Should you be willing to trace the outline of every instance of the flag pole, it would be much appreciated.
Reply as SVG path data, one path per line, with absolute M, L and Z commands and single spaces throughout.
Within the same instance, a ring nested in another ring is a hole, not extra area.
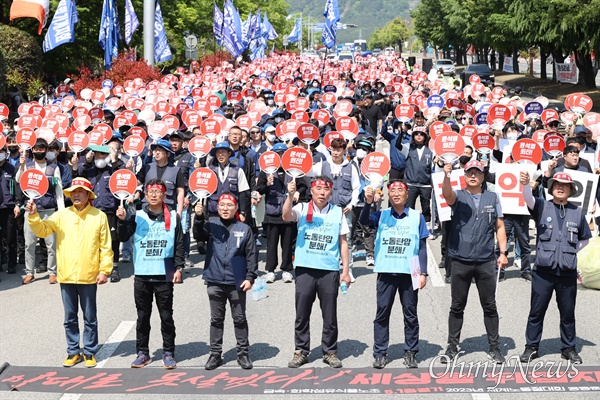
M 144 31 L 143 29 L 144 57 L 149 66 L 153 66 L 155 58 L 154 51 L 154 36 L 155 14 L 155 0 L 144 0 L 143 7 L 143 11 Z

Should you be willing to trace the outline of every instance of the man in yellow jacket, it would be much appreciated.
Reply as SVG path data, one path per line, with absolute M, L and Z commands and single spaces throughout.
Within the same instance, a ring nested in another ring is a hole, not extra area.
M 95 196 L 91 182 L 82 178 L 75 178 L 68 189 L 63 190 L 64 195 L 71 198 L 73 205 L 55 213 L 45 220 L 40 219 L 35 203 L 31 200 L 27 203 L 28 223 L 36 236 L 43 238 L 56 233 L 57 274 L 60 285 L 65 315 L 64 324 L 66 335 L 68 358 L 64 361 L 63 366 L 70 367 L 84 360 L 86 368 L 96 367 L 95 355 L 98 349 L 97 309 L 96 302 L 97 285 L 105 284 L 112 270 L 113 250 L 112 252 L 110 230 L 106 214 L 90 205 Z M 85 325 L 83 335 L 84 346 L 83 357 L 80 352 L 80 333 L 78 321 L 78 303 L 81 304 Z

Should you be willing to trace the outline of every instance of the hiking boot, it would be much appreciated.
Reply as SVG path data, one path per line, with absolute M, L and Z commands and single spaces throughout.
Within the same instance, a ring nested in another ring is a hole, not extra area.
M 52 274 L 50 275 L 49 276 L 49 284 L 56 284 L 58 282 L 57 279 L 56 275 Z
M 387 356 L 383 355 L 385 356 L 375 357 L 373 364 L 373 367 L 377 369 L 382 369 L 387 365 L 388 361 Z
M 521 275 L 522 278 L 527 281 L 531 282 L 532 280 L 532 276 L 530 272 L 523 272 Z
M 289 283 L 293 282 L 293 276 L 290 272 L 286 271 L 285 270 L 282 274 L 282 279 L 284 283 Z
M 242 354 L 237 357 L 237 362 L 241 367 L 243 369 L 248 370 L 253 368 L 253 366 L 252 362 L 247 354 Z
M 502 364 L 505 362 L 505 358 L 501 353 L 498 348 L 492 348 L 488 353 L 488 358 L 492 361 L 497 364 Z
M 222 359 L 220 354 L 212 353 L 211 353 L 207 362 L 205 365 L 205 369 L 208 370 L 213 370 L 217 368 L 223 364 Z
M 29 284 L 35 280 L 34 276 L 32 275 L 28 275 L 23 279 L 22 284 L 24 285 Z
M 95 357 L 92 355 L 84 355 L 84 364 L 86 368 L 93 368 L 97 366 L 97 363 Z
M 274 272 L 268 272 L 265 277 L 266 284 L 267 283 L 274 283 L 276 277 Z
M 164 369 L 174 369 L 177 367 L 176 362 L 174 359 L 174 356 L 172 352 L 164 352 L 163 359 L 163 363 Z
M 303 365 L 307 363 L 308 363 L 308 359 L 306 355 L 302 354 L 301 350 L 296 350 L 292 359 L 288 364 L 288 368 L 298 368 Z
M 71 367 L 83 361 L 81 354 L 77 353 L 78 354 L 68 355 L 68 356 L 63 363 L 64 368 L 65 367 Z
M 404 365 L 408 368 L 418 368 L 418 364 L 416 360 L 416 352 L 414 351 L 406 351 L 404 355 Z
M 574 364 L 580 364 L 582 363 L 582 359 L 579 355 L 575 349 L 575 348 L 572 347 L 567 349 L 561 350 L 561 358 L 569 361 L 573 363 Z
M 327 353 L 323 358 L 323 362 L 329 365 L 330 367 L 335 368 L 340 368 L 342 367 L 342 363 L 339 359 L 335 353 Z
M 131 367 L 134 368 L 141 368 L 151 362 L 151 358 L 150 358 L 149 354 L 139 351 L 137 355 L 137 358 L 132 362 Z
M 111 283 L 116 283 L 120 282 L 121 279 L 118 268 L 113 268 L 113 269 L 110 275 L 110 279 Z
M 533 360 L 539 357 L 538 350 L 530 346 L 526 346 L 524 352 L 519 356 L 520 361 L 524 363 L 528 363 Z
M 444 364 L 452 363 L 459 355 L 459 353 L 457 347 L 453 345 L 449 345 L 444 355 L 446 357 L 441 357 L 440 360 L 441 363 Z

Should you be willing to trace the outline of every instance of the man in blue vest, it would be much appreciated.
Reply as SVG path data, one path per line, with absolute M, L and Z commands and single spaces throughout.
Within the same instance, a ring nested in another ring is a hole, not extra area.
M 419 288 L 423 289 L 426 285 L 427 271 L 427 252 L 426 241 L 429 235 L 424 216 L 417 211 L 407 207 L 408 187 L 401 180 L 388 183 L 388 193 L 392 207 L 381 211 L 370 213 L 375 191 L 370 186 L 365 189 L 365 205 L 360 216 L 360 223 L 377 230 L 376 236 L 374 272 L 378 273 L 377 280 L 377 310 L 374 322 L 374 368 L 381 369 L 388 363 L 387 354 L 389 339 L 389 322 L 395 295 L 399 294 L 404 316 L 405 350 L 404 363 L 408 368 L 417 368 L 416 354 L 418 350 L 419 334 L 419 323 L 417 314 L 418 290 L 413 289 L 411 270 L 411 259 L 417 260 L 420 267 Z
M 508 264 L 507 257 L 507 243 L 502 211 L 498 197 L 495 193 L 483 190 L 484 178 L 484 164 L 477 160 L 467 162 L 464 169 L 466 189 L 454 192 L 451 186 L 450 177 L 453 167 L 448 163 L 444 165 L 445 174 L 442 186 L 443 195 L 452 211 L 446 255 L 451 261 L 451 290 L 452 298 L 449 316 L 448 346 L 444 357 L 440 358 L 442 363 L 452 363 L 459 355 L 458 346 L 463 323 L 464 314 L 472 279 L 475 279 L 484 315 L 484 322 L 489 344 L 488 357 L 495 363 L 503 363 L 505 360 L 499 349 L 499 319 L 496 305 L 495 294 L 497 281 L 496 265 L 503 270 Z M 495 233 L 500 251 L 497 261 L 495 255 Z
M 183 235 L 180 216 L 173 210 L 169 209 L 164 201 L 167 191 L 166 185 L 162 180 L 152 179 L 145 185 L 145 194 L 148 201 L 136 215 L 131 215 L 126 222 L 127 213 L 124 207 L 119 207 L 117 211 L 119 241 L 126 242 L 132 235 L 134 239 L 134 295 L 137 312 L 136 343 L 137 358 L 131 364 L 131 368 L 140 368 L 152 361 L 149 352 L 150 321 L 152 309 L 153 297 L 156 297 L 157 306 L 161 321 L 161 331 L 163 339 L 163 364 L 166 369 L 176 368 L 174 357 L 176 332 L 173 317 L 173 302 L 174 284 L 181 283 L 184 264 L 184 256 Z
M 38 138 L 32 148 L 33 160 L 28 160 L 23 152 L 21 156 L 20 161 L 20 166 L 15 178 L 16 181 L 20 181 L 21 176 L 25 170 L 35 169 L 45 174 L 48 180 L 49 184 L 48 190 L 44 196 L 35 200 L 36 207 L 41 219 L 45 220 L 56 211 L 64 209 L 64 200 L 61 176 L 60 171 L 57 164 L 47 164 L 46 156 L 48 149 L 48 144 L 46 140 Z M 28 284 L 34 281 L 34 269 L 36 258 L 36 254 L 35 249 L 37 241 L 37 237 L 30 228 L 26 222 L 24 227 L 25 245 L 25 264 L 26 276 L 21 283 Z M 49 270 L 49 283 L 53 284 L 57 283 L 56 272 L 56 258 L 55 233 L 45 237 L 46 244 L 48 253 L 47 270 Z
M 210 356 L 205 366 L 206 370 L 213 370 L 222 365 L 222 347 L 226 306 L 229 301 L 232 314 L 236 339 L 237 362 L 244 369 L 252 369 L 253 365 L 249 355 L 248 325 L 246 317 L 246 292 L 251 289 L 252 283 L 256 277 L 257 263 L 256 246 L 251 227 L 237 220 L 239 208 L 237 198 L 230 193 L 224 193 L 218 198 L 218 217 L 211 218 L 205 223 L 201 221 L 194 225 L 195 236 L 208 242 L 203 278 L 206 282 L 211 312 L 210 333 Z M 204 211 L 202 205 L 198 202 L 195 208 L 196 214 L 200 215 Z
M 310 317 L 313 303 L 318 294 L 323 318 L 322 345 L 324 362 L 334 368 L 342 368 L 342 363 L 337 356 L 337 340 L 338 336 L 337 309 L 338 288 L 341 282 L 351 285 L 348 269 L 349 254 L 347 238 L 350 231 L 341 207 L 329 203 L 332 194 L 333 182 L 329 177 L 320 175 L 312 179 L 310 191 L 313 199 L 308 203 L 300 203 L 293 207 L 293 201 L 296 190 L 296 183 L 292 180 L 288 185 L 288 196 L 284 204 L 282 217 L 284 221 L 293 221 L 298 223 L 298 234 L 295 251 L 296 282 L 295 305 L 296 310 L 295 327 L 295 350 L 293 358 L 288 364 L 288 368 L 297 368 L 307 363 L 310 350 Z M 342 273 L 340 274 L 340 258 L 342 262 Z
M 583 209 L 567 200 L 578 191 L 575 183 L 567 172 L 558 172 L 547 183 L 553 198 L 549 200 L 534 198 L 530 184 L 530 178 L 528 172 L 521 172 L 520 181 L 523 186 L 523 195 L 537 228 L 536 257 L 532 275 L 532 282 L 530 310 L 526 331 L 526 350 L 520 355 L 520 360 L 525 363 L 539 357 L 538 350 L 542 335 L 544 318 L 553 293 L 556 292 L 556 300 L 560 315 L 561 357 L 575 364 L 582 364 L 582 359 L 576 351 L 575 307 L 577 292 L 577 253 L 587 245 L 592 236 Z

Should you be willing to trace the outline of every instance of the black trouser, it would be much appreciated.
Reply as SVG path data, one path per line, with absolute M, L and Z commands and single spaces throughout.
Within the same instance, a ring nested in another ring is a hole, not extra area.
M 353 207 L 352 210 L 353 215 L 352 236 L 353 236 L 352 241 L 355 247 L 360 243 L 362 243 L 365 249 L 367 255 L 373 256 L 374 252 L 374 241 L 375 237 L 372 229 L 365 225 L 360 224 L 358 220 L 363 207 Z M 372 205 L 372 211 L 374 208 Z
M 556 301 L 559 311 L 560 319 L 561 349 L 575 348 L 576 342 L 575 310 L 577 291 L 577 280 L 576 275 L 572 276 L 559 276 L 534 269 L 532 275 L 531 306 L 526 331 L 526 345 L 538 349 L 542 337 L 543 325 L 545 315 L 552 297 L 553 292 L 556 292 Z
M 374 322 L 374 342 L 373 353 L 374 357 L 379 357 L 387 355 L 389 340 L 389 327 L 390 317 L 396 293 L 398 294 L 402 307 L 404 320 L 405 350 L 418 352 L 419 332 L 419 323 L 417 314 L 418 296 L 418 290 L 413 289 L 411 274 L 397 274 L 379 273 L 377 277 L 377 307 L 376 316 Z
M 135 278 L 134 283 L 134 295 L 137 312 L 136 343 L 136 353 L 140 351 L 145 353 L 149 353 L 149 337 L 151 328 L 150 323 L 152 310 L 153 296 L 156 298 L 156 302 L 161 322 L 161 330 L 163 341 L 163 351 L 174 353 L 176 332 L 173 317 L 173 308 L 174 286 L 173 282 L 150 282 Z
M 521 273 L 527 272 L 531 272 L 531 251 L 529 231 L 529 215 L 516 215 L 504 214 L 504 221 L 506 236 L 508 239 L 513 232 L 514 234 L 515 242 L 520 246 L 521 254 Z M 496 247 L 497 256 L 499 253 L 499 247 Z
M 296 267 L 295 302 L 296 315 L 295 322 L 295 349 L 301 351 L 303 355 L 308 355 L 310 351 L 310 319 L 313 303 L 318 295 L 323 320 L 322 341 L 322 349 L 324 354 L 337 352 L 338 325 L 337 320 L 337 304 L 338 290 L 340 283 L 340 271 L 331 271 L 300 267 Z
M 120 247 L 120 243 L 118 239 L 117 228 L 117 223 L 118 219 L 116 216 L 116 211 L 103 211 L 107 217 L 110 230 L 111 238 L 111 245 L 113 252 L 113 263 L 118 263 L 119 261 Z
M 26 214 L 25 210 L 21 210 L 20 214 L 17 220 L 16 228 L 17 232 L 17 254 L 19 258 L 24 260 L 25 249 L 24 228 L 24 223 L 25 219 L 24 214 Z
M 421 210 L 426 222 L 430 222 L 431 218 L 431 210 L 430 206 L 432 191 L 432 187 L 423 187 L 408 185 L 408 198 L 406 204 L 409 208 L 415 209 L 416 200 L 420 195 Z
M 441 243 L 441 251 L 442 259 L 445 270 L 445 277 L 451 277 L 451 260 L 447 253 L 448 237 L 449 239 L 451 225 L 451 221 L 445 221 L 441 223 L 442 236 Z
M 222 349 L 224 326 L 224 321 L 226 313 L 226 305 L 229 301 L 234 327 L 234 332 L 237 342 L 236 347 L 238 356 L 247 355 L 249 348 L 249 331 L 246 316 L 246 292 L 237 289 L 236 285 L 227 285 L 208 282 L 207 289 L 211 313 L 210 328 L 210 354 L 222 354 Z
M 292 258 L 295 245 L 295 241 L 297 234 L 297 223 L 267 223 L 267 249 L 266 272 L 274 272 L 278 264 L 278 245 L 281 244 L 282 253 L 281 270 L 284 271 L 292 271 L 293 267 Z
M 0 233 L 2 240 L 2 261 L 7 261 L 8 270 L 15 270 L 17 262 L 17 221 L 14 216 L 14 207 L 9 206 L 8 208 L 0 209 Z
M 452 273 L 451 278 L 451 304 L 449 316 L 449 327 L 448 344 L 456 346 L 459 344 L 464 314 L 472 279 L 474 276 L 478 291 L 481 305 L 484 313 L 484 323 L 488 338 L 489 346 L 490 350 L 498 347 L 499 339 L 499 319 L 495 300 L 496 280 L 496 262 L 493 260 L 482 263 L 465 263 L 452 259 L 451 264 Z

